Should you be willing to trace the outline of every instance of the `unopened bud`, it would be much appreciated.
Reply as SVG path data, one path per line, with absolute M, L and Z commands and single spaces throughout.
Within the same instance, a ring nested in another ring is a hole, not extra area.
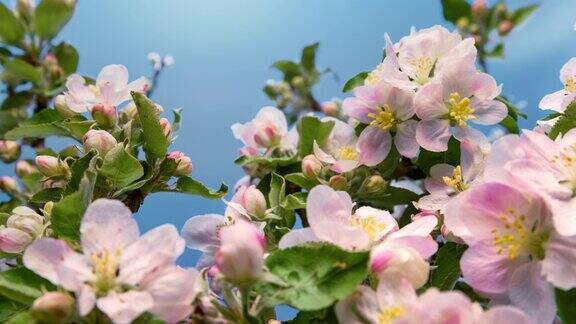
M 18 190 L 18 188 L 16 180 L 11 177 L 6 176 L 2 176 L 1 178 L 0 176 L 0 190 L 10 193 Z
M 10 163 L 16 160 L 17 160 L 20 155 L 21 151 L 20 145 L 17 142 L 8 140 L 0 140 L 0 160 L 1 160 L 6 163 Z
M 26 160 L 20 160 L 16 162 L 15 167 L 15 171 L 18 176 L 22 178 L 30 174 L 38 172 L 38 170 L 33 164 Z
M 44 228 L 44 218 L 40 215 L 30 208 L 25 206 L 20 206 L 13 209 L 11 215 L 8 219 L 6 225 L 11 228 L 15 228 L 20 230 L 28 234 L 34 238 L 36 238 L 42 235 Z
M 117 119 L 117 112 L 115 107 L 99 103 L 94 105 L 91 111 L 93 119 L 101 126 L 106 128 L 110 128 L 116 125 Z
M 512 22 L 508 20 L 504 20 L 499 24 L 498 29 L 500 35 L 503 36 L 507 35 L 512 29 L 513 28 L 513 24 Z
M 321 104 L 321 108 L 325 115 L 326 114 L 328 116 L 338 116 L 339 112 L 339 104 L 333 101 L 326 101 Z
M 83 141 L 85 153 L 89 152 L 91 150 L 96 150 L 100 156 L 100 157 L 104 158 L 109 151 L 117 145 L 116 139 L 108 132 L 104 130 L 90 130 L 83 136 Z
M 55 97 L 54 102 L 54 107 L 57 113 L 63 117 L 67 118 L 72 117 L 76 115 L 78 115 L 78 113 L 70 109 L 66 102 L 66 97 L 63 95 L 59 95 Z
M 38 320 L 44 323 L 67 323 L 75 311 L 75 302 L 73 297 L 65 293 L 59 292 L 46 292 L 45 294 L 34 301 L 31 308 L 32 315 Z
M 498 14 L 502 14 L 506 12 L 507 10 L 507 8 L 505 4 L 501 2 L 500 2 L 496 4 L 494 8 L 495 8 L 495 12 Z
M 370 193 L 374 193 L 382 191 L 386 188 L 386 181 L 379 175 L 372 175 L 365 180 L 363 184 L 363 188 L 365 192 Z
M 0 226 L 0 251 L 7 253 L 20 253 L 24 251 L 28 245 L 34 241 L 33 237 L 25 232 L 15 228 Z
M 347 180 L 345 176 L 339 175 L 334 175 L 336 176 L 332 176 L 329 180 L 329 186 L 335 190 L 346 190 L 348 186 Z
M 166 138 L 171 139 L 172 130 L 171 123 L 165 118 L 161 118 L 159 121 L 162 128 L 162 130 Z
M 312 154 L 305 156 L 302 161 L 302 166 L 301 166 L 303 174 L 310 179 L 316 179 L 322 170 L 323 166 L 322 162 Z
M 428 280 L 430 267 L 428 262 L 414 249 L 410 247 L 399 248 L 397 247 L 388 247 L 384 245 L 372 250 L 370 265 L 371 270 L 380 281 L 397 282 L 403 279 L 407 280 L 416 288 L 422 287 Z
M 134 102 L 130 102 L 130 103 L 126 105 L 122 112 L 123 115 L 127 117 L 125 118 L 129 120 L 135 119 L 138 115 L 138 111 L 136 106 Z
M 292 78 L 291 83 L 295 88 L 301 88 L 305 86 L 305 79 L 301 76 L 296 76 Z
M 173 152 L 168 153 L 167 158 L 175 161 L 177 165 L 176 170 L 175 170 L 173 175 L 176 176 L 180 177 L 189 175 L 192 172 L 193 166 L 190 158 L 180 151 L 173 151 Z
M 246 210 L 251 216 L 255 216 L 257 218 L 262 218 L 266 216 L 267 205 L 266 200 L 264 196 L 261 191 L 257 189 L 253 184 L 245 189 L 240 198 L 241 198 L 240 203 Z
M 70 170 L 67 164 L 63 161 L 55 157 L 47 155 L 40 155 L 36 157 L 35 161 L 38 168 L 43 175 L 47 177 L 55 177 L 59 176 L 68 177 L 70 173 Z
M 273 125 L 266 125 L 262 127 L 259 127 L 256 131 L 254 135 L 254 139 L 257 144 L 263 147 L 267 148 L 271 148 L 278 145 L 281 140 L 281 136 Z

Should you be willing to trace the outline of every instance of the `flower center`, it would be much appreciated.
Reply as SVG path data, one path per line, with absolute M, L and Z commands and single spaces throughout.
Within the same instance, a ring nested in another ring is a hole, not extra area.
M 572 78 L 567 80 L 565 84 L 565 88 L 567 91 L 575 93 L 576 91 L 576 77 L 574 77 Z
M 88 84 L 88 89 L 97 97 L 99 97 L 101 94 L 100 88 L 95 85 L 90 84 L 89 86 Z
M 526 221 L 526 216 L 523 214 L 519 214 L 513 209 L 509 209 L 506 213 L 501 215 L 499 219 L 503 225 L 503 228 L 492 229 L 493 243 L 499 255 L 506 254 L 509 260 L 515 260 L 523 253 L 527 253 L 532 259 L 541 260 L 544 258 L 544 245 L 548 240 L 550 234 L 546 231 L 538 230 L 537 226 L 527 226 Z
M 459 126 L 462 127 L 466 126 L 466 121 L 477 118 L 472 114 L 476 111 L 470 106 L 470 98 L 466 97 L 462 98 L 458 91 L 450 94 L 448 101 L 449 115 L 452 121 Z
M 101 296 L 105 294 L 116 287 L 116 279 L 118 271 L 120 254 L 120 250 L 116 250 L 113 254 L 106 249 L 99 254 L 92 254 L 91 257 L 95 279 L 93 283 L 93 286 L 96 291 L 97 295 Z
M 401 306 L 391 306 L 393 307 L 388 307 L 382 310 L 378 316 L 377 323 L 380 324 L 391 324 L 394 320 L 403 315 L 405 311 L 404 310 Z
M 458 166 L 454 168 L 452 177 L 445 176 L 442 178 L 445 184 L 453 189 L 458 192 L 462 192 L 468 188 L 468 185 L 464 183 L 462 175 L 461 166 Z
M 564 170 L 565 178 L 560 182 L 571 190 L 572 190 L 573 194 L 576 194 L 576 144 L 571 146 L 562 148 L 562 149 L 558 155 L 553 156 L 552 162 L 558 164 Z
M 395 125 L 397 121 L 391 109 L 388 104 L 383 105 L 385 106 L 380 106 L 376 107 L 376 113 L 368 113 L 368 117 L 373 119 L 370 125 L 379 127 L 384 130 L 388 130 L 392 129 Z
M 430 78 L 430 74 L 435 62 L 434 58 L 424 56 L 413 59 L 410 63 L 414 71 L 414 81 L 420 85 L 422 85 L 428 82 Z
M 379 233 L 386 229 L 386 224 L 375 217 L 352 217 L 349 221 L 350 225 L 357 227 L 361 227 L 365 231 L 368 236 L 370 241 L 373 242 L 377 237 Z
M 344 146 L 340 148 L 339 147 L 338 156 L 343 160 L 356 160 L 358 159 L 358 155 L 354 147 L 350 146 Z

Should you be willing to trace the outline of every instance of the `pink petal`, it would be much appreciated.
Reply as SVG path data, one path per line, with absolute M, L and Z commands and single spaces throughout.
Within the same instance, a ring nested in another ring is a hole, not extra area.
M 534 322 L 523 312 L 519 309 L 512 306 L 496 306 L 490 308 L 482 314 L 480 324 L 489 324 L 493 323 L 504 324 L 530 324 Z
M 319 224 L 325 221 L 335 221 L 347 224 L 352 212 L 353 203 L 350 197 L 346 192 L 334 190 L 328 186 L 323 185 L 319 185 L 310 190 L 307 199 L 307 204 L 306 208 L 308 221 L 313 230 L 317 228 Z
M 421 217 L 406 225 L 390 235 L 390 238 L 396 238 L 409 236 L 413 236 L 428 237 L 433 230 L 434 230 L 438 223 L 436 216 L 424 216 L 426 217 Z
M 461 259 L 460 264 L 464 280 L 475 289 L 488 295 L 501 294 L 507 292 L 510 275 L 512 268 L 510 262 L 505 254 L 497 254 L 494 246 L 490 240 L 486 240 L 475 244 L 469 247 L 465 252 Z
M 285 234 L 278 243 L 278 248 L 283 249 L 288 248 L 294 246 L 301 245 L 305 243 L 313 242 L 317 242 L 321 241 L 314 233 L 313 229 L 308 227 L 309 228 L 294 229 Z
M 345 114 L 350 117 L 354 118 L 363 123 L 368 124 L 371 122 L 371 118 L 367 116 L 369 113 L 373 113 L 375 107 L 369 105 L 364 101 L 359 98 L 353 97 L 347 98 L 342 102 L 342 108 Z
M 394 140 L 395 145 L 401 155 L 409 158 L 413 158 L 417 156 L 419 151 L 419 146 L 416 140 L 416 130 L 418 122 L 414 120 L 409 120 L 402 123 L 397 126 L 397 131 Z
M 568 62 L 564 64 L 560 71 L 560 79 L 563 84 L 568 80 L 576 77 L 576 57 L 572 57 Z
M 136 291 L 129 291 L 124 293 L 112 293 L 97 300 L 97 306 L 103 312 L 115 323 L 121 324 L 124 323 L 130 323 L 140 315 L 145 312 L 153 306 L 153 300 L 149 293 Z
M 448 150 L 448 142 L 451 136 L 449 124 L 449 120 L 423 120 L 418 123 L 416 131 L 416 138 L 421 147 L 427 150 L 435 152 L 442 152 Z
M 348 172 L 354 169 L 360 165 L 359 161 L 353 160 L 338 160 L 329 168 L 333 171 L 337 173 L 343 173 Z
M 554 287 L 549 283 L 545 281 L 540 272 L 540 266 L 536 263 L 527 263 L 517 268 L 511 276 L 509 286 L 510 291 L 509 296 L 513 304 L 521 309 L 531 318 L 537 323 L 552 323 L 556 315 L 556 307 L 554 297 Z
M 78 305 L 78 310 L 80 315 L 83 316 L 87 315 L 93 309 L 96 302 L 96 297 L 94 289 L 90 286 L 86 284 L 83 284 L 80 289 L 76 294 L 77 301 Z
M 542 274 L 548 282 L 561 289 L 568 290 L 576 287 L 576 271 L 573 266 L 576 262 L 576 236 L 566 237 L 558 235 L 554 235 L 546 244 L 545 258 L 542 261 Z
M 441 83 L 433 82 L 425 85 L 418 91 L 414 99 L 414 104 L 417 116 L 423 120 L 437 119 L 447 114 L 449 111 L 445 104 L 443 94 L 443 87 Z
M 445 183 L 443 179 L 445 177 L 452 177 L 455 167 L 451 165 L 442 163 L 435 165 L 430 168 L 430 177 L 425 179 L 424 183 L 426 190 L 430 193 L 446 193 L 444 194 L 452 193 L 454 190 Z
M 339 323 L 363 324 L 370 320 L 370 323 L 377 323 L 378 319 L 378 315 L 380 311 L 376 294 L 370 287 L 364 286 L 359 286 L 355 292 L 354 292 L 348 297 L 337 302 L 334 309 Z
M 475 123 L 483 125 L 492 125 L 496 124 L 500 122 L 508 115 L 508 111 L 506 106 L 502 102 L 495 100 L 480 100 L 474 97 L 471 101 L 471 107 L 475 110 L 473 114 L 476 118 L 476 119 L 471 120 Z
M 322 222 L 315 227 L 314 228 L 314 232 L 320 240 L 329 242 L 338 246 L 344 249 L 354 251 L 359 250 L 363 250 L 369 247 L 370 239 L 362 227 L 355 227 L 336 221 L 328 220 Z
M 314 155 L 321 161 L 327 163 L 331 164 L 336 163 L 336 161 L 334 157 L 328 154 L 320 148 L 316 141 L 314 141 L 313 146 Z
M 181 231 L 181 237 L 185 240 L 187 247 L 205 252 L 209 249 L 218 246 L 220 241 L 217 234 L 218 228 L 222 226 L 226 222 L 223 216 L 215 214 L 207 214 L 205 215 L 201 215 L 195 216 L 187 220 Z
M 465 81 L 469 81 L 468 82 L 467 86 L 471 94 L 473 94 L 475 98 L 482 100 L 489 100 L 493 99 L 500 94 L 501 90 L 498 86 L 495 79 L 490 75 L 486 73 L 474 73 L 470 78 Z
M 111 86 L 112 90 L 117 91 L 121 90 L 125 88 L 128 82 L 129 77 L 127 68 L 125 66 L 112 64 L 104 67 L 100 72 L 98 76 L 96 81 L 96 85 L 100 88 L 104 86 Z
M 376 126 L 367 126 L 362 132 L 357 143 L 357 148 L 360 154 L 359 158 L 359 162 L 368 166 L 375 166 L 384 160 L 390 151 L 392 143 L 392 138 L 389 132 L 382 129 Z
M 539 104 L 539 108 L 545 110 L 550 109 L 548 110 L 553 110 L 559 112 L 564 112 L 565 108 L 566 108 L 565 101 L 566 98 L 570 97 L 570 93 L 564 89 L 563 89 L 547 95 L 542 98 Z

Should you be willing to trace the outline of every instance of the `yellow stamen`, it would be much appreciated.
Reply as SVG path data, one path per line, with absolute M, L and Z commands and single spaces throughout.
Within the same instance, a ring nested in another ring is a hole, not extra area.
M 120 251 L 116 250 L 114 253 L 110 253 L 108 250 L 104 249 L 104 251 L 99 254 L 92 254 L 91 257 L 95 279 L 93 283 L 94 288 L 96 291 L 97 295 L 104 295 L 109 291 L 116 287 L 116 278 L 119 265 Z
M 386 225 L 384 222 L 380 221 L 374 217 L 354 217 L 349 220 L 350 225 L 357 227 L 361 227 L 366 233 L 371 241 L 373 241 L 377 238 L 378 234 L 386 229 Z
M 563 179 L 559 182 L 571 190 L 576 196 L 576 145 L 570 145 L 562 148 L 559 153 L 551 158 L 551 162 L 557 164 L 559 169 L 564 171 L 563 174 Z
M 476 119 L 476 118 L 473 114 L 475 111 L 470 104 L 471 103 L 470 98 L 466 97 L 462 98 L 458 91 L 450 94 L 448 102 L 449 113 L 450 117 L 457 125 L 462 127 L 466 126 L 466 122 L 469 120 Z
M 393 323 L 394 320 L 401 316 L 405 313 L 404 309 L 400 306 L 391 306 L 393 307 L 388 307 L 381 311 L 381 312 L 378 316 L 378 324 L 389 324 Z
M 444 183 L 458 192 L 462 192 L 468 188 L 468 185 L 464 183 L 462 175 L 461 166 L 457 166 L 453 171 L 453 173 L 452 177 L 444 176 L 443 179 Z
M 354 147 L 350 146 L 344 146 L 340 148 L 338 152 L 338 156 L 343 160 L 356 160 L 358 159 L 358 155 Z
M 394 127 L 397 121 L 391 109 L 388 104 L 383 105 L 385 106 L 380 107 L 376 107 L 376 113 L 368 113 L 368 117 L 374 120 L 369 124 L 371 125 L 379 127 L 384 130 L 388 130 Z
M 526 217 L 524 214 L 517 215 L 513 209 L 509 209 L 507 214 L 502 214 L 499 218 L 505 229 L 492 229 L 493 242 L 498 254 L 502 254 L 506 253 L 509 260 L 515 260 L 526 247 L 528 240 L 528 234 L 530 234 L 525 225 Z
M 423 56 L 414 59 L 410 61 L 410 65 L 411 64 L 414 71 L 414 81 L 420 85 L 427 83 L 430 79 L 430 74 L 435 63 L 434 59 L 430 57 Z
M 567 80 L 565 84 L 565 89 L 570 92 L 576 93 L 576 77 L 574 77 L 572 78 Z

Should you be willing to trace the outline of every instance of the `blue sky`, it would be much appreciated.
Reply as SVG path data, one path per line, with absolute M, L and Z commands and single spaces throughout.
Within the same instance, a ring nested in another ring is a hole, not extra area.
M 285 58 L 298 58 L 300 49 L 307 44 L 320 41 L 318 66 L 331 68 L 339 74 L 339 82 L 327 76 L 315 92 L 320 101 L 343 95 L 340 91 L 343 83 L 357 72 L 372 69 L 381 57 L 384 33 L 388 32 L 395 41 L 406 35 L 411 27 L 424 28 L 436 24 L 453 27 L 443 21 L 440 1 L 424 0 L 383 1 L 379 0 L 350 1 L 268 0 L 167 0 L 163 1 L 145 0 L 102 0 L 98 1 L 79 1 L 76 15 L 64 31 L 61 38 L 73 44 L 81 54 L 79 72 L 95 76 L 103 66 L 114 63 L 127 65 L 133 78 L 150 73 L 146 56 L 148 52 L 171 53 L 177 62 L 164 73 L 153 99 L 167 108 L 183 107 L 183 123 L 174 147 L 190 155 L 194 164 L 193 176 L 215 187 L 222 181 L 232 186 L 243 172 L 233 164 L 240 143 L 232 137 L 229 126 L 235 122 L 249 120 L 261 106 L 271 104 L 260 89 L 266 80 L 277 76 L 269 67 L 274 60 Z M 576 0 L 549 0 L 542 2 L 542 6 L 527 23 L 509 37 L 506 46 L 506 61 L 490 61 L 490 71 L 504 87 L 504 93 L 516 101 L 525 101 L 531 119 L 522 126 L 531 128 L 536 119 L 545 114 L 536 108 L 542 96 L 561 87 L 558 75 L 559 68 L 576 53 Z M 166 223 L 174 223 L 179 229 L 190 216 L 208 213 L 223 213 L 224 206 L 222 202 L 175 194 L 157 194 L 148 198 L 136 217 L 144 230 Z M 193 265 L 196 255 L 188 250 L 180 262 L 184 265 Z M 513 8 L 538 1 L 513 0 L 506 2 Z M 0 166 L 0 174 L 11 173 L 11 167 Z

